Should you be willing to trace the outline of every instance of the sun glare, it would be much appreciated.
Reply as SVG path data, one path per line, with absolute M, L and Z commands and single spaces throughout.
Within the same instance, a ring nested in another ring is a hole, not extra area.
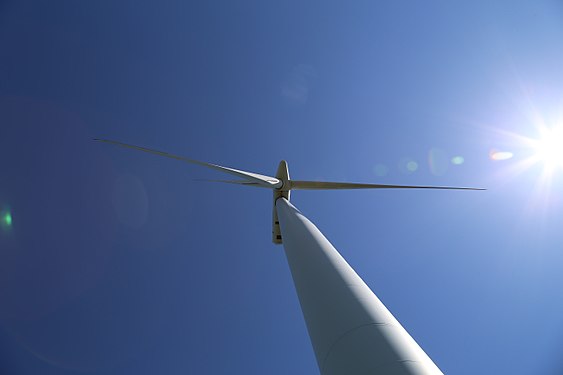
M 559 167 L 563 167 L 563 125 L 552 129 L 542 129 L 540 138 L 535 143 L 534 147 L 538 160 L 542 162 L 551 169 Z

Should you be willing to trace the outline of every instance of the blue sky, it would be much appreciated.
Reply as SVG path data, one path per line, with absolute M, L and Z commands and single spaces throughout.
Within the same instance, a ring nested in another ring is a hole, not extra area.
M 93 137 L 109 138 L 265 174 L 274 174 L 279 160 L 286 158 L 293 178 L 364 182 L 480 186 L 487 192 L 428 191 L 294 192 L 292 202 L 318 226 L 446 374 L 562 374 L 563 302 L 562 164 L 541 140 L 541 130 L 563 127 L 563 8 L 558 1 L 388 2 L 288 2 L 6 1 L 0 3 L 0 230 L 0 372 L 14 374 L 314 374 L 318 371 L 282 248 L 271 243 L 271 193 L 264 190 L 195 181 L 220 177 L 213 171 L 91 141 Z

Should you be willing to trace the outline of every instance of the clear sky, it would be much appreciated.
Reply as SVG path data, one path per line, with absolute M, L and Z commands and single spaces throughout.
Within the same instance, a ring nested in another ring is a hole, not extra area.
M 110 138 L 263 174 L 274 174 L 280 159 L 287 159 L 292 178 L 379 183 L 484 186 L 488 191 L 366 191 L 294 192 L 291 201 L 322 230 L 445 374 L 559 375 L 563 373 L 563 154 L 563 85 L 563 5 L 558 1 L 316 1 L 3 1 L 0 11 L 0 374 L 318 374 L 317 368 L 282 247 L 271 244 L 271 193 L 266 190 L 196 181 L 224 177 L 203 168 L 90 141 L 92 137 Z

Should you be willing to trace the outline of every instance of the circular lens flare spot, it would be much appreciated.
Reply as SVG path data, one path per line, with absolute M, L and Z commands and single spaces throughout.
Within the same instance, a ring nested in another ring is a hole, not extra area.
M 461 156 L 456 156 L 451 159 L 451 163 L 455 165 L 460 165 L 464 163 L 464 158 Z
M 9 230 L 12 226 L 13 220 L 11 213 L 8 208 L 3 210 L 0 210 L 0 227 L 5 230 Z
M 412 158 L 408 157 L 404 157 L 399 160 L 398 165 L 399 171 L 404 174 L 408 175 L 413 173 L 418 170 L 418 163 Z
M 406 167 L 408 171 L 413 172 L 417 170 L 418 168 L 418 163 L 414 161 L 410 160 L 412 161 L 407 162 Z

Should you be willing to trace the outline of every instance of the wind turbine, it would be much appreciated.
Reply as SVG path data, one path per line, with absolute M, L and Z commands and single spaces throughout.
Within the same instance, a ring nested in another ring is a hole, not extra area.
M 156 150 L 105 139 L 93 139 L 99 141 L 203 166 L 236 176 L 241 180 L 219 180 L 221 182 L 273 189 L 273 206 L 272 239 L 275 244 L 283 245 L 321 375 L 434 375 L 443 374 L 440 370 L 314 224 L 290 203 L 290 190 L 367 189 L 438 189 L 461 190 L 485 190 L 480 188 L 433 186 L 415 186 L 290 180 L 287 161 L 281 160 L 275 177 L 263 175 L 199 161 Z

